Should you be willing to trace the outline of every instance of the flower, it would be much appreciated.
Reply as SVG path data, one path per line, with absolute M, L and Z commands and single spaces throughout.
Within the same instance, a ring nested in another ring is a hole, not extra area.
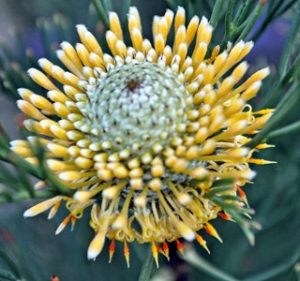
M 129 265 L 129 242 L 151 243 L 153 256 L 157 264 L 159 252 L 169 259 L 168 242 L 176 241 L 178 250 L 182 251 L 181 237 L 190 242 L 195 239 L 207 250 L 206 242 L 199 232 L 203 229 L 209 234 L 221 240 L 211 221 L 219 215 L 225 219 L 233 219 L 224 206 L 230 205 L 241 210 L 248 202 L 241 187 L 256 175 L 249 167 L 249 163 L 264 164 L 269 162 L 251 157 L 256 150 L 266 148 L 268 144 L 262 144 L 251 150 L 247 148 L 247 143 L 265 124 L 271 115 L 271 110 L 253 111 L 248 101 L 257 95 L 262 81 L 270 73 L 268 68 L 261 69 L 241 83 L 248 67 L 247 62 L 241 62 L 253 47 L 253 43 L 240 41 L 235 46 L 229 43 L 227 49 L 221 52 L 219 46 L 209 49 L 213 30 L 206 18 L 194 16 L 186 26 L 185 10 L 179 6 L 176 16 L 168 9 L 163 17 L 153 17 L 153 43 L 143 38 L 141 20 L 136 8 L 131 6 L 128 16 L 128 27 L 132 46 L 127 46 L 124 41 L 122 28 L 117 13 L 109 13 L 110 30 L 105 34 L 110 53 L 105 53 L 93 35 L 82 25 L 76 26 L 81 40 L 75 47 L 64 41 L 56 55 L 68 71 L 43 58 L 38 61 L 42 71 L 32 68 L 27 72 L 36 83 L 47 91 L 47 98 L 26 89 L 18 89 L 22 99 L 18 101 L 18 106 L 30 119 L 25 120 L 24 126 L 36 135 L 27 141 L 19 140 L 11 142 L 11 149 L 34 165 L 39 165 L 39 161 L 30 148 L 36 140 L 45 148 L 48 167 L 70 191 L 72 195 L 59 194 L 30 208 L 24 213 L 24 217 L 31 217 L 50 209 L 49 218 L 54 216 L 63 201 L 70 213 L 58 227 L 56 234 L 60 233 L 70 221 L 73 227 L 85 210 L 91 207 L 91 226 L 95 231 L 95 236 L 88 247 L 88 259 L 95 259 L 102 250 L 106 239 L 111 240 L 109 251 L 111 260 L 115 247 L 115 241 L 123 242 L 125 259 Z M 216 200 L 212 200 L 211 194 L 222 194 L 213 187 L 226 178 L 234 181 L 226 191 L 225 205 Z M 174 41 L 167 37 L 174 26 Z M 236 197 L 241 197 L 241 201 L 233 201 Z

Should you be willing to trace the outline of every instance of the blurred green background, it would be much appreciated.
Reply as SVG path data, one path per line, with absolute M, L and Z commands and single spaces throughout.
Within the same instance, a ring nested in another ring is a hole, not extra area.
M 255 167 L 257 174 L 253 185 L 246 188 L 250 204 L 256 211 L 254 220 L 262 225 L 262 229 L 256 233 L 256 245 L 252 247 L 236 224 L 230 222 L 218 221 L 215 225 L 223 239 L 223 244 L 204 234 L 211 252 L 210 256 L 199 246 L 195 244 L 195 249 L 198 254 L 197 265 L 183 259 L 172 249 L 170 264 L 160 257 L 160 269 L 155 271 L 151 280 L 181 281 L 194 280 L 234 280 L 255 281 L 264 280 L 285 281 L 300 280 L 299 269 L 296 265 L 299 258 L 300 244 L 300 171 L 300 134 L 295 134 L 290 136 L 280 136 L 269 141 L 276 146 L 263 152 L 259 157 L 279 162 L 278 164 L 259 167 Z M 1 259 L 2 250 L 13 260 L 21 275 L 29 281 L 47 281 L 55 274 L 63 281 L 91 281 L 137 280 L 149 250 L 146 245 L 130 244 L 131 256 L 131 267 L 127 270 L 122 251 L 122 245 L 118 245 L 112 264 L 108 264 L 108 251 L 107 247 L 95 262 L 86 261 L 86 249 L 93 234 L 88 225 L 88 213 L 83 220 L 78 222 L 72 234 L 68 228 L 59 236 L 54 235 L 55 230 L 65 214 L 61 212 L 53 221 L 49 222 L 44 214 L 34 219 L 23 219 L 22 212 L 34 202 L 4 204 L 0 209 L 0 268 L 9 269 L 6 259 Z M 85 23 L 101 37 L 103 33 L 103 26 L 99 22 L 96 12 L 91 9 L 89 0 L 0 0 L 0 33 L 2 40 L 9 46 L 8 65 L 16 57 L 23 66 L 30 67 L 30 61 L 23 62 L 29 47 L 37 57 L 49 54 L 51 50 L 45 50 L 44 42 L 53 39 L 51 46 L 55 49 L 57 43 L 65 39 L 72 41 L 77 40 L 74 24 Z M 250 72 L 262 65 L 270 64 L 276 80 L 278 62 L 289 30 L 292 12 L 288 10 L 284 15 L 272 22 L 257 41 L 257 45 L 248 59 L 252 65 Z M 15 121 L 18 114 L 13 94 L 0 93 L 0 121 L 10 137 L 14 138 L 19 134 Z M 152 18 L 156 14 L 162 15 L 169 4 L 161 0 L 145 1 L 132 1 L 140 9 L 146 34 L 150 32 Z M 54 14 L 66 16 L 65 35 L 62 29 L 54 29 L 50 38 L 43 38 L 42 30 L 52 19 Z M 199 2 L 196 11 L 199 16 L 209 15 L 210 9 L 209 1 L 194 0 Z M 122 12 L 123 0 L 113 2 L 114 11 Z M 299 107 L 288 115 L 290 119 L 299 119 Z M 262 91 L 257 101 L 258 107 L 266 92 Z M 266 82 L 266 87 L 272 88 L 272 78 Z M 222 279 L 211 273 L 221 271 Z M 263 14 L 259 20 L 263 21 Z

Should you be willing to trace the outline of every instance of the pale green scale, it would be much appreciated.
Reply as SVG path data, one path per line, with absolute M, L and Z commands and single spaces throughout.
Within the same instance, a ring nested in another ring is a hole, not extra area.
M 163 145 L 168 145 L 173 137 L 181 134 L 177 131 L 177 125 L 187 122 L 186 112 L 189 106 L 187 101 L 190 95 L 182 84 L 171 70 L 148 62 L 133 63 L 115 67 L 103 78 L 98 80 L 95 87 L 91 87 L 88 91 L 89 101 L 83 111 L 86 121 L 94 133 L 93 140 L 101 143 L 105 141 L 111 142 L 114 150 L 122 150 L 126 148 L 131 149 L 133 144 L 140 144 L 139 153 L 143 153 L 149 150 L 155 143 L 159 143 Z

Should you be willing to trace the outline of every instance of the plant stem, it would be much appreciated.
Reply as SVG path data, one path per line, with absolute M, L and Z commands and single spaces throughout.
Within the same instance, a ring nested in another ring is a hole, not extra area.
M 296 121 L 298 122 L 295 122 L 282 128 L 275 130 L 268 135 L 268 139 L 275 138 L 282 136 L 285 136 L 289 134 L 294 134 L 300 132 L 300 121 Z
M 280 62 L 279 69 L 280 76 L 281 78 L 285 76 L 287 72 L 288 68 L 288 66 L 292 52 L 294 48 L 297 33 L 299 29 L 300 21 L 300 1 L 299 3 L 296 10 L 294 15 L 293 16 L 293 21 L 291 30 L 289 33 L 287 43 L 286 43 L 284 48 L 283 55 Z
M 109 26 L 109 22 L 107 12 L 104 6 L 101 1 L 102 0 L 92 0 L 93 5 L 94 5 L 97 12 L 99 16 L 106 28 L 110 27 Z
M 262 12 L 264 7 L 262 4 L 258 3 L 254 11 L 250 16 L 249 20 L 247 22 L 245 27 L 242 32 L 239 36 L 237 41 L 244 39 L 245 39 L 250 32 L 254 26 L 258 18 Z
M 217 268 L 204 259 L 199 255 L 198 255 L 194 249 L 190 247 L 186 247 L 185 255 L 182 258 L 191 265 L 195 267 L 197 269 L 202 271 L 206 273 L 214 278 L 214 280 L 231 281 L 238 281 L 238 280 Z
M 264 128 L 248 143 L 246 145 L 247 147 L 252 148 L 254 147 L 263 141 L 268 135 L 285 117 L 289 115 L 291 110 L 298 104 L 299 100 L 299 85 L 295 84 L 292 88 L 279 103 L 276 108 L 275 112 Z
M 153 264 L 154 264 L 151 250 L 150 248 L 148 251 L 148 254 L 141 270 L 138 281 L 149 281 L 153 270 Z M 149 247 L 151 248 L 151 246 Z
M 222 15 L 222 9 L 224 2 L 223 4 L 223 0 L 216 0 L 215 4 L 213 8 L 212 14 L 210 20 L 210 24 L 215 28 L 216 28 L 219 22 L 220 18 Z

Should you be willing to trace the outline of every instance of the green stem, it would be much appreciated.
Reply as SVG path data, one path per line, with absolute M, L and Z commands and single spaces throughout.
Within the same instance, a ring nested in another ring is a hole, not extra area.
M 112 11 L 112 4 L 110 0 L 103 0 L 103 3 L 105 10 L 109 12 L 110 11 Z
M 9 272 L 4 270 L 2 270 L 0 268 L 0 280 L 5 281 L 19 281 L 19 279 L 18 279 L 13 275 Z
M 249 20 L 247 22 L 245 27 L 239 37 L 237 41 L 241 40 L 246 38 L 254 26 L 258 18 L 262 12 L 264 7 L 264 6 L 259 3 L 258 3 L 254 11 L 250 16 Z
M 92 0 L 93 5 L 94 5 L 97 12 L 99 16 L 106 28 L 110 27 L 109 26 L 109 22 L 107 12 L 102 3 L 101 0 Z
M 144 263 L 141 270 L 138 281 L 148 281 L 150 280 L 153 269 L 153 265 L 154 265 L 152 253 L 151 249 L 150 248 L 148 251 L 148 254 Z M 151 246 L 149 247 L 151 248 Z
M 173 10 L 176 10 L 177 6 L 177 5 L 174 0 L 165 0 L 165 1 L 169 7 Z
M 294 134 L 300 132 L 300 121 L 296 121 L 298 122 L 295 122 L 282 128 L 275 130 L 269 134 L 268 139 L 275 138 L 282 136 L 285 136 L 289 134 Z
M 230 35 L 232 32 L 233 23 L 232 22 L 234 9 L 236 2 L 236 0 L 230 0 L 230 2 L 229 2 L 225 18 L 225 37 L 230 37 Z
M 213 1 L 209 0 L 204 0 L 204 1 L 206 4 L 210 13 L 211 13 L 211 12 L 213 8 L 213 4 L 214 6 Z
M 273 108 L 276 104 L 276 102 L 281 94 L 283 93 L 285 89 L 288 84 L 294 82 L 295 80 L 298 76 L 300 72 L 300 56 L 298 56 L 293 64 L 284 76 L 276 83 L 275 81 L 275 86 L 267 93 L 260 104 L 260 108 Z
M 271 2 L 269 8 L 269 10 L 271 10 L 267 15 L 265 19 L 258 30 L 257 30 L 255 34 L 253 35 L 252 40 L 256 41 L 261 35 L 268 26 L 269 26 L 270 22 L 274 20 L 275 18 L 276 11 L 278 10 L 281 5 L 282 5 L 283 1 L 279 0 L 275 5 L 276 6 L 270 6 L 276 2 L 269 1 Z
M 298 0 L 291 0 L 290 2 L 282 1 L 283 4 L 287 4 L 285 6 L 283 5 L 282 4 L 280 8 L 276 10 L 275 17 L 277 18 L 281 16 L 282 15 L 295 4 L 296 4 Z
M 216 28 L 219 22 L 220 18 L 222 15 L 222 10 L 224 2 L 223 0 L 216 0 L 215 4 L 213 8 L 212 14 L 210 20 L 210 24 L 215 28 Z
M 202 271 L 206 273 L 210 276 L 214 278 L 213 280 L 232 281 L 239 281 L 225 272 L 219 269 L 204 259 L 199 255 L 198 255 L 194 249 L 190 247 L 186 247 L 185 255 L 182 258 L 191 265 L 197 269 Z
M 289 115 L 291 110 L 298 104 L 299 100 L 299 89 L 297 83 L 286 95 L 281 101 L 276 108 L 275 112 L 264 128 L 248 143 L 246 145 L 247 147 L 252 148 L 259 144 L 260 143 L 265 139 L 266 139 L 268 135 L 285 117 Z
M 235 21 L 238 26 L 244 21 L 247 16 L 252 5 L 250 5 L 254 3 L 253 2 L 252 0 L 245 0 L 247 1 L 243 1 L 242 5 L 241 3 L 240 11 L 238 11 L 236 17 L 235 16 Z
M 124 25 L 125 25 L 127 18 L 127 16 L 126 16 L 128 12 L 129 8 L 131 5 L 132 0 L 123 0 L 122 13 L 123 17 L 122 15 L 122 21 Z
M 17 279 L 11 279 L 14 280 L 21 279 L 21 275 L 16 265 L 13 261 L 4 251 L 0 250 L 0 257 L 5 263 L 11 271 L 12 272 L 15 274 L 13 275 L 17 277 Z M 13 276 L 12 273 L 11 275 Z
M 245 279 L 242 280 L 245 281 L 250 281 L 254 280 L 259 281 L 269 280 L 273 280 L 277 279 L 275 277 L 280 275 L 280 274 L 284 272 L 290 268 L 296 263 L 299 258 L 299 249 L 290 259 L 273 267 L 274 268 L 269 269 L 264 272 L 260 273 Z
M 280 62 L 279 69 L 280 76 L 281 78 L 285 76 L 287 72 L 290 59 L 293 50 L 295 45 L 296 36 L 299 29 L 300 21 L 300 1 L 299 3 L 296 10 L 294 15 L 293 16 L 293 21 L 291 30 L 289 33 L 287 43 L 286 43 L 284 48 L 283 55 Z

